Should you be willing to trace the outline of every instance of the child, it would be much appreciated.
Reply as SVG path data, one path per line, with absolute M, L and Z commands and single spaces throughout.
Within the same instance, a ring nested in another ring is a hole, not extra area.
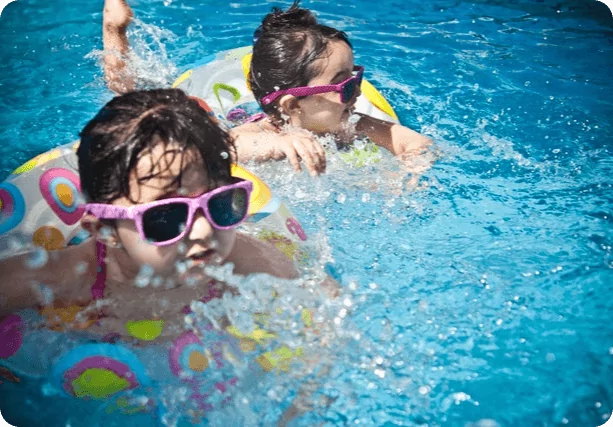
M 27 254 L 0 262 L 0 318 L 14 311 L 45 304 L 45 293 L 51 291 L 55 304 L 87 306 L 102 298 L 113 302 L 102 310 L 95 309 L 96 327 L 102 333 L 126 334 L 126 322 L 153 318 L 166 320 L 165 335 L 173 324 L 182 330 L 183 309 L 194 300 L 206 301 L 221 295 L 228 287 L 206 278 L 201 267 L 234 263 L 234 274 L 266 273 L 281 278 L 295 278 L 297 274 L 293 263 L 271 245 L 235 231 L 247 215 L 251 183 L 232 177 L 230 172 L 232 140 L 195 101 L 176 88 L 128 93 L 111 100 L 83 129 L 77 156 L 82 189 L 87 202 L 82 224 L 92 237 L 82 244 L 51 253 L 48 261 L 40 270 L 26 267 Z M 157 281 L 158 286 L 142 286 L 142 277 Z
M 317 137 L 331 134 L 339 147 L 347 147 L 357 138 L 364 136 L 404 160 L 409 161 L 422 152 L 431 144 L 431 140 L 404 126 L 381 120 L 362 114 L 354 113 L 354 105 L 360 93 L 360 85 L 364 69 L 354 65 L 352 47 L 345 33 L 318 23 L 311 11 L 298 7 L 298 0 L 286 12 L 276 8 L 264 18 L 256 33 L 249 77 L 250 86 L 256 99 L 267 116 L 262 120 L 244 124 L 231 129 L 230 133 L 235 139 L 238 162 L 276 160 L 287 158 L 295 170 L 301 170 L 301 161 L 312 175 L 323 173 L 326 168 L 326 153 Z M 117 91 L 133 88 L 134 82 L 123 59 L 129 50 L 125 30 L 132 18 L 132 11 L 124 0 L 105 0 L 103 28 L 105 75 L 110 88 Z
M 249 81 L 254 96 L 268 117 L 259 122 L 246 123 L 231 130 L 241 160 L 247 159 L 257 151 L 259 157 L 274 157 L 275 147 L 285 144 L 294 146 L 311 172 L 322 172 L 325 167 L 325 161 L 319 149 L 305 141 L 313 138 L 310 134 L 320 136 L 332 134 L 340 146 L 345 146 L 362 135 L 401 158 L 409 158 L 421 152 L 432 143 L 429 139 L 406 127 L 353 112 L 354 106 L 360 91 L 360 85 L 364 68 L 354 64 L 352 47 L 345 33 L 319 23 L 309 10 L 299 8 L 297 0 L 286 12 L 276 8 L 263 19 L 262 24 L 256 31 Z M 357 115 L 356 120 L 350 120 L 351 115 Z

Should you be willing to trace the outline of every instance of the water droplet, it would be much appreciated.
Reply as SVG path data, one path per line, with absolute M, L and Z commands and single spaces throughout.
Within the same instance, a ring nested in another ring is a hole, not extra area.
M 24 246 L 22 242 L 17 239 L 13 237 L 10 237 L 8 241 L 8 247 L 11 252 L 16 252 L 20 251 L 23 246 Z
M 467 401 L 471 399 L 471 397 L 470 395 L 463 392 L 456 392 L 458 393 L 453 393 L 451 396 L 453 400 L 454 400 L 456 404 L 459 404 L 460 402 Z
M 39 269 L 46 265 L 49 259 L 49 255 L 47 251 L 41 248 L 37 248 L 29 255 L 25 262 L 26 267 L 30 269 Z
M 229 155 L 226 151 L 222 151 L 220 154 L 221 158 L 224 159 L 228 159 Z
M 420 387 L 419 387 L 418 391 L 421 395 L 425 395 L 429 393 L 431 389 L 430 388 L 429 386 L 422 386 Z
M 475 423 L 475 427 L 500 427 L 500 426 L 495 420 L 491 419 L 481 419 Z
M 140 288 L 143 288 L 149 285 L 151 279 L 154 273 L 154 269 L 149 265 L 143 265 L 140 269 L 138 274 L 135 280 L 135 285 Z

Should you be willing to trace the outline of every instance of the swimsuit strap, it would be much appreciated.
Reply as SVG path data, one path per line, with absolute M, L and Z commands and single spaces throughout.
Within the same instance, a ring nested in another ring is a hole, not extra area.
M 106 264 L 105 260 L 106 254 L 106 246 L 102 243 L 96 240 L 97 268 L 97 272 L 95 281 L 91 289 L 92 298 L 95 300 L 100 299 L 104 297 L 104 290 L 106 283 Z
M 268 116 L 264 113 L 258 113 L 251 116 L 244 121 L 243 124 L 248 123 L 259 121 L 267 117 Z

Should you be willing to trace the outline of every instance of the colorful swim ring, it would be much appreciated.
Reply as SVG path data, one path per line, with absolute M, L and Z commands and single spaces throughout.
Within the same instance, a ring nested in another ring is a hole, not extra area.
M 76 150 L 79 142 L 73 142 L 40 155 L 15 170 L 0 187 L 0 259 L 41 247 L 47 250 L 60 249 L 68 245 L 77 245 L 88 236 L 80 226 L 82 194 L 77 171 Z M 143 405 L 131 398 L 133 392 L 148 395 L 151 384 L 148 354 L 141 354 L 142 346 L 157 339 L 163 327 L 163 320 L 145 320 L 126 322 L 126 332 L 139 343 L 134 347 L 128 342 L 74 344 L 67 340 L 67 348 L 50 361 L 50 384 L 61 394 L 83 399 L 103 400 L 109 404 L 108 410 L 131 413 L 147 411 L 160 403 L 147 400 Z M 252 354 L 256 346 L 245 352 L 238 343 L 252 339 L 263 345 L 258 333 L 239 336 L 237 330 L 219 331 L 207 328 L 197 334 L 188 331 L 172 342 L 163 375 L 172 375 L 190 388 L 197 410 L 202 414 L 229 401 L 232 390 L 239 380 L 230 372 L 233 360 L 252 357 L 255 368 L 265 372 L 287 363 L 293 354 L 287 352 L 285 347 L 260 354 Z M 62 334 L 67 330 L 78 331 L 87 330 L 95 319 L 78 319 L 83 306 L 47 307 L 40 311 L 40 329 L 31 329 L 18 313 L 0 319 L 0 369 L 10 375 L 31 357 L 32 346 L 23 345 L 27 335 L 28 343 L 44 342 L 49 334 Z M 252 173 L 237 165 L 232 165 L 232 175 L 253 181 L 248 223 L 261 239 L 269 241 L 294 260 L 303 261 L 305 252 L 301 245 L 308 240 L 305 232 L 287 206 L 274 195 L 268 186 Z M 267 342 L 277 337 L 269 334 L 265 337 Z
M 70 245 L 79 244 L 88 234 L 80 227 L 80 219 L 83 214 L 81 189 L 78 175 L 76 151 L 79 141 L 61 146 L 34 158 L 18 168 L 0 185 L 0 260 L 5 258 L 30 251 L 36 247 L 41 247 L 47 250 L 56 250 Z M 299 261 L 305 256 L 301 246 L 307 239 L 303 229 L 286 205 L 272 193 L 269 187 L 255 175 L 239 165 L 232 165 L 232 175 L 254 182 L 252 196 L 251 194 L 248 224 L 256 224 L 260 238 L 270 241 L 295 260 Z
M 249 72 L 252 53 L 252 46 L 246 46 L 210 55 L 202 59 L 192 68 L 185 72 L 174 82 L 173 87 L 179 88 L 191 95 L 203 99 L 211 108 L 215 116 L 225 122 L 235 123 L 240 122 L 251 115 L 261 111 L 248 85 L 247 77 Z M 370 83 L 364 78 L 361 87 L 362 94 L 356 102 L 356 111 L 384 120 L 398 123 L 398 118 L 392 107 L 381 93 Z
M 129 349 L 118 344 L 98 343 L 78 345 L 58 359 L 52 369 L 51 376 L 56 384 L 60 384 L 63 393 L 79 398 L 104 400 L 119 393 L 142 387 L 146 388 L 151 384 L 144 367 L 137 356 Z

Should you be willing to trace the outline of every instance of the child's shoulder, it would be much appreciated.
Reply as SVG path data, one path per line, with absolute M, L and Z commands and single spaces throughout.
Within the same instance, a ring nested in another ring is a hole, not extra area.
M 259 120 L 253 121 L 249 121 L 234 127 L 230 129 L 230 135 L 238 135 L 244 133 L 250 133 L 270 132 L 277 133 L 278 129 L 272 124 L 268 118 L 264 117 Z
M 93 285 L 97 272 L 96 244 L 92 238 L 78 245 L 71 246 L 59 251 L 53 252 L 49 254 L 49 261 L 46 274 L 49 278 L 49 282 L 54 284 L 54 293 L 56 298 L 70 300 L 76 302 L 82 302 L 91 299 L 91 285 Z
M 282 278 L 296 278 L 298 275 L 294 262 L 281 252 L 273 245 L 267 242 L 259 240 L 251 236 L 237 232 L 234 248 L 227 261 L 235 263 L 235 271 L 237 274 L 246 275 L 254 273 L 265 273 Z

